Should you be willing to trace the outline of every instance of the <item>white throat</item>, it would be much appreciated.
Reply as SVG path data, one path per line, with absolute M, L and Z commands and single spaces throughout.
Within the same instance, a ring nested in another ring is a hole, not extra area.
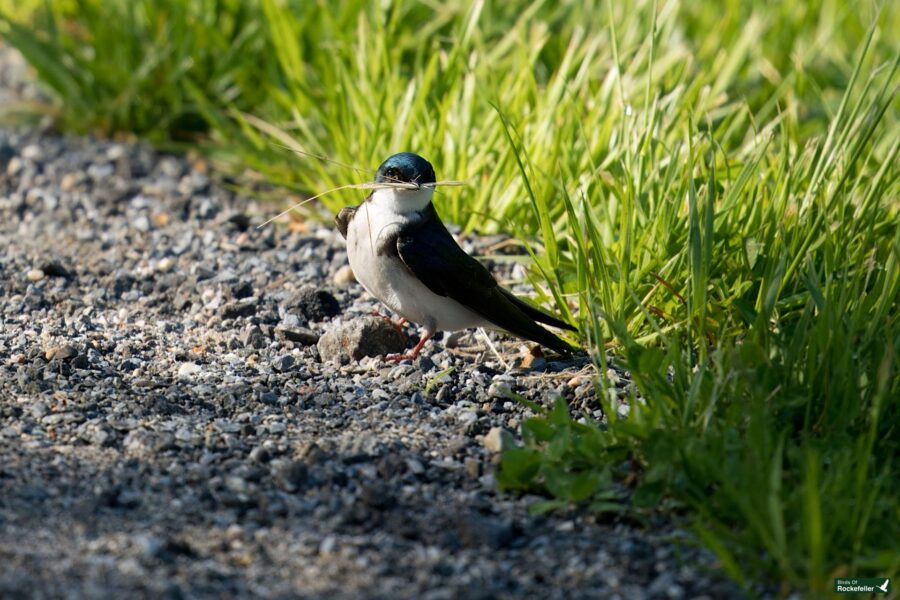
M 429 187 L 420 187 L 419 189 L 411 190 L 389 188 L 375 190 L 372 195 L 370 201 L 376 209 L 394 214 L 405 215 L 418 212 L 424 209 L 431 201 L 433 189 Z

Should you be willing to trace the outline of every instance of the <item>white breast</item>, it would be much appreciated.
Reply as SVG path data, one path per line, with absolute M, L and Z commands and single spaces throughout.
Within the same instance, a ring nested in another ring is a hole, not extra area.
M 389 254 L 377 255 L 379 243 L 396 234 L 399 229 L 417 217 L 417 212 L 426 206 L 430 199 L 431 190 L 427 190 L 427 199 L 421 204 L 425 191 L 397 193 L 393 190 L 378 190 L 371 199 L 360 206 L 349 225 L 347 235 L 348 258 L 356 278 L 368 292 L 380 300 L 393 311 L 410 321 L 421 325 L 431 332 L 444 330 L 451 331 L 473 327 L 490 326 L 481 316 L 452 299 L 434 294 L 414 276 L 398 258 Z M 404 198 L 406 194 L 420 196 Z M 379 192 L 390 192 L 380 196 Z

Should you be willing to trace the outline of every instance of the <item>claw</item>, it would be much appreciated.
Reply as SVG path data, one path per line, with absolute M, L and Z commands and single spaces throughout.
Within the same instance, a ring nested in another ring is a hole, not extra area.
M 410 352 L 403 354 L 392 354 L 385 357 L 385 361 L 396 362 L 400 362 L 404 360 L 415 360 L 419 355 L 426 342 L 431 338 L 432 334 L 425 332 L 422 336 L 418 343 L 416 345 Z

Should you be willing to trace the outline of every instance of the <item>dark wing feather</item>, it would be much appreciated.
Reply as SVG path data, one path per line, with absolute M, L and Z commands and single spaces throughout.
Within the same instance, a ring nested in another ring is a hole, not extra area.
M 514 304 L 533 320 L 558 328 L 574 332 L 578 332 L 577 328 L 551 315 L 523 300 L 504 288 L 500 287 L 501 292 Z
M 353 218 L 359 206 L 349 206 L 341 209 L 335 218 L 335 222 L 339 231 L 344 239 L 346 240 L 349 223 Z
M 535 323 L 533 314 L 538 313 L 544 319 L 551 319 L 562 326 L 570 327 L 515 298 L 512 294 L 500 287 L 488 270 L 479 262 L 464 252 L 456 243 L 441 222 L 432 205 L 429 205 L 422 221 L 409 226 L 399 233 L 396 244 L 398 256 L 412 273 L 435 294 L 451 298 L 473 310 L 498 327 L 520 337 L 532 340 L 561 353 L 569 354 L 574 350 L 571 346 L 550 332 Z

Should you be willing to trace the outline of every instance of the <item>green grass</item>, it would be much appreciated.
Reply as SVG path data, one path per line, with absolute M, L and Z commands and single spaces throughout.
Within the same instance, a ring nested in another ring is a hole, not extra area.
M 196 142 L 210 127 L 200 113 L 195 96 L 216 98 L 218 102 L 245 110 L 258 109 L 266 98 L 265 83 L 277 75 L 274 65 L 267 70 L 265 58 L 272 51 L 262 23 L 254 17 L 255 4 L 241 0 L 102 0 L 62 0 L 39 5 L 30 23 L 14 18 L 15 10 L 23 11 L 18 0 L 1 0 L 0 5 L 0 35 L 9 44 L 19 49 L 58 102 L 51 109 L 63 129 L 79 132 L 94 132 L 104 134 L 133 133 L 160 143 Z
M 529 245 L 538 295 L 578 321 L 595 362 L 607 423 L 579 422 L 560 404 L 522 425 L 524 446 L 505 453 L 499 474 L 502 487 L 546 492 L 545 510 L 574 502 L 640 519 L 655 510 L 679 513 L 718 556 L 725 571 L 749 590 L 824 596 L 837 576 L 896 576 L 898 572 L 898 444 L 900 255 L 897 100 L 900 12 L 892 3 L 830 1 L 613 4 L 393 3 L 383 12 L 377 3 L 243 2 L 140 2 L 138 11 L 112 26 L 104 11 L 122 15 L 127 2 L 49 2 L 54 19 L 39 11 L 33 28 L 0 19 L 1 34 L 25 54 L 57 99 L 56 109 L 63 127 L 106 133 L 134 132 L 162 143 L 193 139 L 226 170 L 251 171 L 270 182 L 309 194 L 368 178 L 389 153 L 410 148 L 430 159 L 443 179 L 467 179 L 472 185 L 442 190 L 436 202 L 442 215 L 473 230 L 511 232 Z M 631 397 L 629 418 L 621 420 L 607 391 L 604 345 L 630 370 L 644 402 Z M 328 209 L 359 201 L 355 191 L 324 197 Z M 280 145 L 295 145 L 330 161 L 294 156 Z

